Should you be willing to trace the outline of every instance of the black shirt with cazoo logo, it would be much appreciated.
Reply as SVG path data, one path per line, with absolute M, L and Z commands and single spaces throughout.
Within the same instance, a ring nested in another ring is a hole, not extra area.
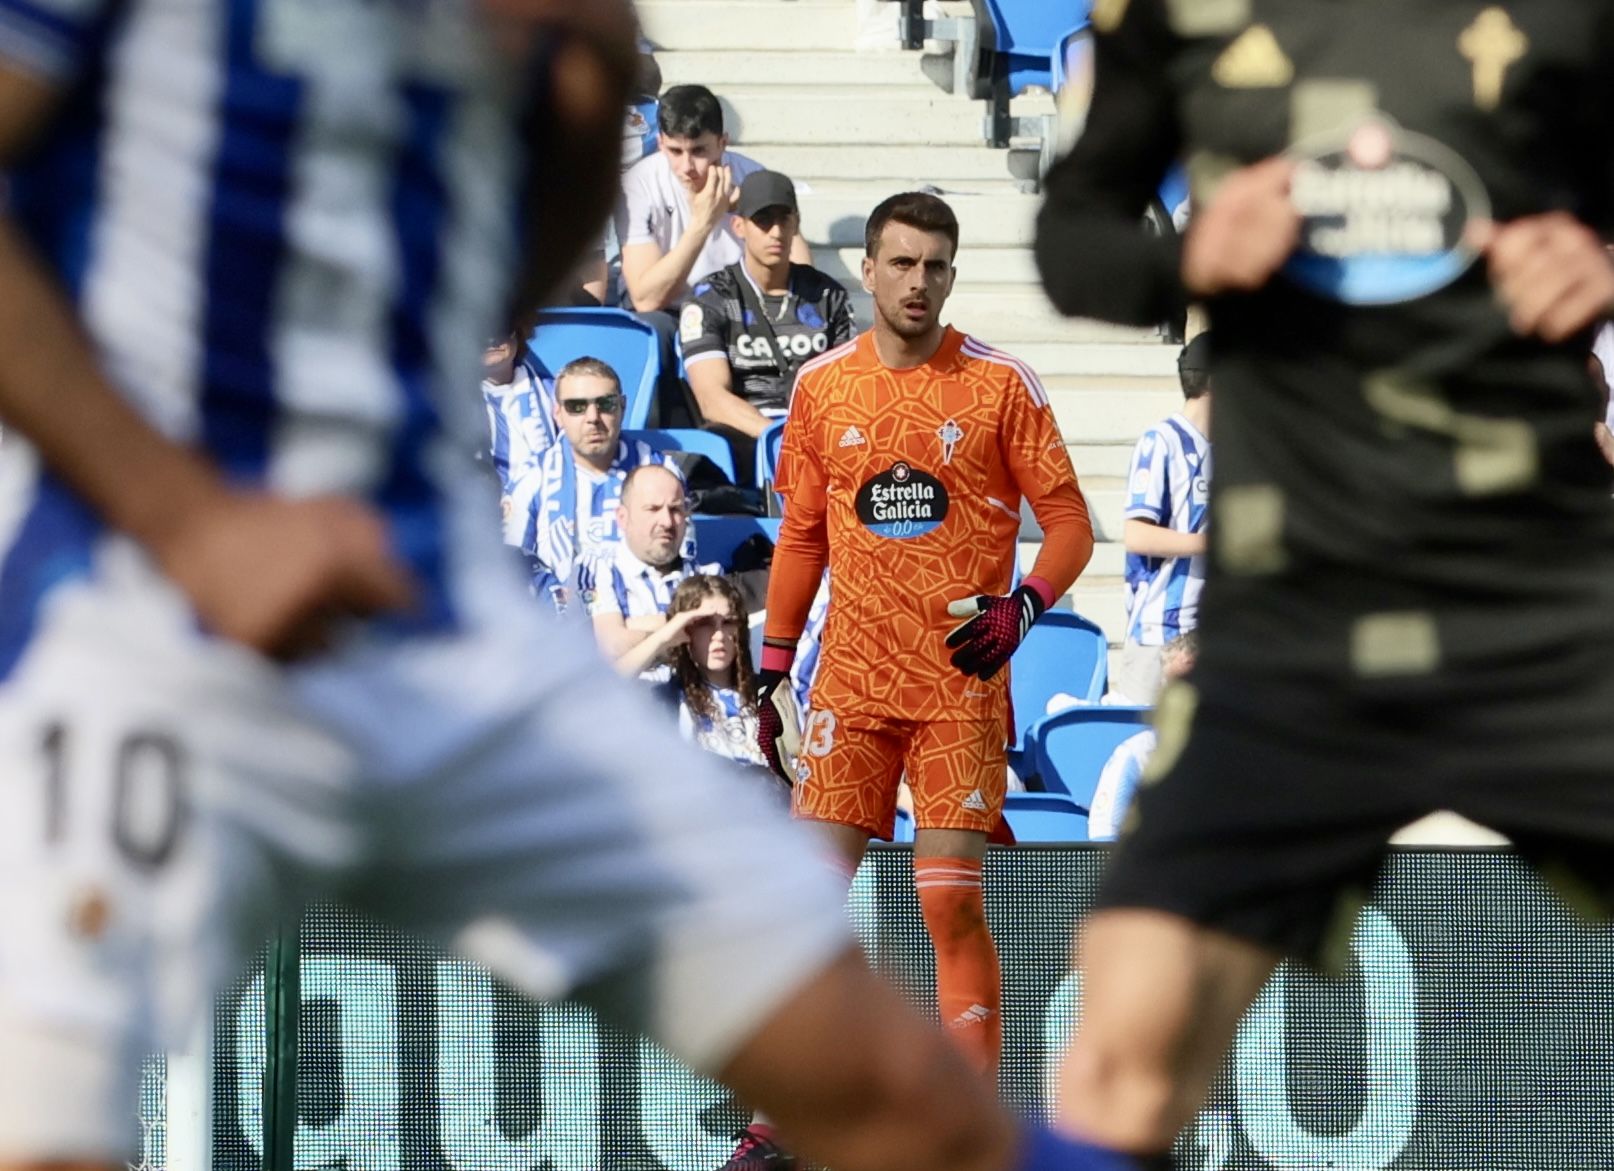
M 686 367 L 724 355 L 730 365 L 733 391 L 759 409 L 786 410 L 796 370 L 813 358 L 851 339 L 856 331 L 848 294 L 841 284 L 812 266 L 791 265 L 788 295 L 764 296 L 739 263 L 723 268 L 695 286 L 693 298 L 681 311 L 679 331 Z M 768 315 L 768 324 L 781 349 L 786 351 L 785 362 L 775 353 L 769 331 L 748 307 L 742 291 L 749 282 L 751 295 Z
M 1135 230 L 1144 207 L 1175 160 L 1185 163 L 1198 209 L 1235 170 L 1281 155 L 1293 162 L 1290 198 L 1301 218 L 1298 247 L 1263 288 L 1210 299 L 1216 478 L 1212 486 L 1200 667 L 1346 676 L 1371 689 L 1431 674 L 1477 679 L 1499 664 L 1522 663 L 1543 645 L 1614 645 L 1614 524 L 1609 474 L 1592 437 L 1602 398 L 1585 370 L 1590 337 L 1555 346 L 1514 332 L 1472 242 L 1474 225 L 1564 210 L 1602 233 L 1614 224 L 1614 0 L 1095 0 L 1094 95 L 1081 141 L 1050 173 L 1038 226 L 1037 258 L 1049 295 L 1065 313 L 1144 325 L 1165 319 L 1183 303 L 1180 243 Z

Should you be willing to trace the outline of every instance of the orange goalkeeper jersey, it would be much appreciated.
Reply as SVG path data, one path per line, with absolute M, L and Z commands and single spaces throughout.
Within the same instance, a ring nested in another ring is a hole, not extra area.
M 948 615 L 948 603 L 980 594 L 1005 594 L 1012 583 L 1023 495 L 1035 502 L 1060 489 L 1076 494 L 1076 477 L 1044 391 L 1024 364 L 949 327 L 937 353 L 923 366 L 897 371 L 880 363 L 871 332 L 802 368 L 784 433 L 776 486 L 787 502 L 780 552 L 820 531 L 827 535 L 831 598 L 811 700 L 814 708 L 911 720 L 968 720 L 1002 717 L 1007 707 L 1007 671 L 988 681 L 965 677 L 951 665 L 944 638 L 961 620 Z M 778 624 L 770 611 L 767 635 L 792 640 L 799 634 L 788 615 Z

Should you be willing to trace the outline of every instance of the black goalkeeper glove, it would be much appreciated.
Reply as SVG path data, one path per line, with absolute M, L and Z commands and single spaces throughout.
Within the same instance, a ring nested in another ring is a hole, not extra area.
M 950 632 L 946 639 L 946 646 L 954 651 L 950 661 L 954 667 L 968 676 L 990 679 L 1004 667 L 1031 627 L 1047 607 L 1041 595 L 1036 589 L 1023 585 L 1007 596 L 982 595 L 949 603 L 949 616 L 968 619 Z

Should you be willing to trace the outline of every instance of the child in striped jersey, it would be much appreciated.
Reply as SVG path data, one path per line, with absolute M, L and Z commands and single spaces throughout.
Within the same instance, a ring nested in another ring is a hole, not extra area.
M 1197 627 L 1199 598 L 1204 583 L 1211 460 L 1210 438 L 1211 387 L 1209 373 L 1210 333 L 1201 333 L 1181 351 L 1178 365 L 1185 400 L 1184 409 L 1145 431 L 1135 448 L 1129 473 L 1124 533 L 1126 551 L 1127 627 L 1119 665 L 1111 689 L 1111 698 L 1141 705 L 1153 704 L 1162 686 L 1162 649 L 1176 637 Z
M 667 687 L 678 703 L 680 729 L 685 738 L 705 750 L 737 763 L 766 767 L 757 743 L 757 698 L 755 677 L 746 630 L 745 606 L 737 587 L 724 577 L 704 573 L 684 580 L 675 591 L 669 613 L 670 625 L 678 624 L 684 635 L 670 655 L 672 678 Z

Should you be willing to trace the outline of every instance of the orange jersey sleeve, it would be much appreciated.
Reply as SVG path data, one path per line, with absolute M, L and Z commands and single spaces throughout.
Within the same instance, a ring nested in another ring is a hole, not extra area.
M 1048 584 L 1053 599 L 1063 596 L 1091 558 L 1094 543 L 1091 522 L 1069 455 L 1047 396 L 1035 374 L 1021 362 L 972 340 L 966 342 L 966 352 L 976 349 L 1012 366 L 1028 393 L 1007 396 L 1003 422 L 1003 453 L 1022 495 L 1029 501 L 1045 536 L 1039 556 L 1028 577 L 1038 577 Z
M 804 410 L 787 424 L 785 443 L 792 457 L 780 472 L 787 491 L 786 526 L 799 498 L 811 500 L 822 490 L 832 593 L 812 702 L 816 708 L 913 720 L 995 719 L 1007 708 L 1006 677 L 985 682 L 962 675 L 950 664 L 944 638 L 958 621 L 947 614 L 948 603 L 979 594 L 1006 592 L 1012 580 L 1023 492 L 1040 500 L 1076 483 L 1042 389 L 1024 366 L 950 329 L 937 353 L 924 366 L 897 371 L 880 364 L 870 333 L 803 369 Z
M 784 649 L 793 655 L 818 589 L 828 557 L 827 512 L 827 479 L 821 454 L 810 438 L 815 432 L 813 419 L 814 377 L 811 368 L 803 368 L 792 397 L 791 412 L 784 429 L 774 487 L 786 504 L 769 578 L 764 639 L 767 645 Z

